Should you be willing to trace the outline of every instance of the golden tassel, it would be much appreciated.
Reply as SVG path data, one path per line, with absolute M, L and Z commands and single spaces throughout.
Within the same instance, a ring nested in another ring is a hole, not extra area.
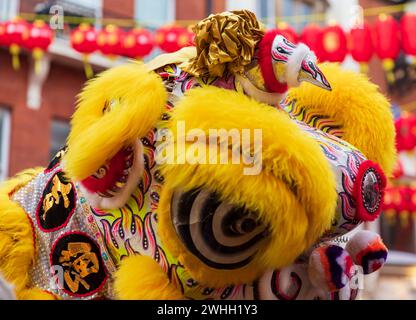
M 20 48 L 17 44 L 12 44 L 10 47 L 10 53 L 12 56 L 12 65 L 14 70 L 19 70 L 20 68 L 20 62 L 19 58 Z
M 84 54 L 83 56 L 84 70 L 86 78 L 89 79 L 93 77 L 94 75 L 92 67 L 89 62 L 89 56 L 88 54 Z

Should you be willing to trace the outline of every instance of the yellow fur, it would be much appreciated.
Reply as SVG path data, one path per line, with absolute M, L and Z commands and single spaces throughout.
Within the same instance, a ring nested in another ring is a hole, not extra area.
M 58 297 L 51 293 L 37 288 L 32 288 L 30 289 L 24 290 L 20 292 L 16 295 L 19 300 L 59 300 L 59 297 Z
M 164 244 L 181 262 L 195 279 L 210 286 L 218 286 L 253 280 L 261 273 L 270 268 L 278 268 L 289 264 L 315 241 L 330 226 L 335 210 L 336 202 L 335 179 L 327 161 L 316 142 L 302 132 L 286 114 L 266 105 L 261 104 L 245 96 L 232 91 L 210 87 L 193 90 L 179 102 L 173 111 L 171 120 L 168 127 L 175 133 L 177 121 L 185 121 L 186 131 L 196 128 L 202 129 L 206 133 L 211 129 L 262 129 L 262 157 L 263 169 L 259 175 L 242 175 L 243 164 L 196 164 L 166 165 L 162 166 L 165 182 L 159 206 L 159 233 Z M 172 193 L 177 189 L 186 191 L 202 185 L 218 193 L 222 200 L 257 211 L 261 221 L 270 227 L 270 236 L 252 262 L 244 268 L 237 270 L 215 270 L 202 263 L 186 249 L 176 235 L 170 217 L 170 202 Z
M 141 63 L 133 63 L 113 68 L 104 72 L 96 78 L 90 81 L 80 94 L 77 109 L 73 116 L 71 132 L 68 139 L 68 151 L 64 158 L 64 167 L 69 176 L 76 180 L 81 180 L 92 174 L 108 160 L 112 158 L 121 148 L 133 144 L 137 139 L 146 135 L 150 129 L 154 127 L 163 110 L 167 97 L 162 81 L 155 73 L 151 72 Z M 104 106 L 111 104 L 111 111 L 104 112 Z
M 32 180 L 38 174 L 44 169 L 42 168 L 35 168 L 22 171 L 12 178 L 0 184 L 0 271 L 8 281 L 14 284 L 16 292 L 19 298 L 23 291 L 27 291 L 26 286 L 28 285 L 30 269 L 34 261 L 36 248 L 35 247 L 33 230 L 29 218 L 21 207 L 16 203 L 10 200 L 10 196 Z
M 395 161 L 396 154 L 395 147 L 395 133 L 392 115 L 389 102 L 379 91 L 377 86 L 369 81 L 366 76 L 350 71 L 342 70 L 337 64 L 325 64 L 320 67 L 330 83 L 333 90 L 329 92 L 308 83 L 303 83 L 300 87 L 290 90 L 289 99 L 296 99 L 298 104 L 306 108 L 306 112 L 314 112 L 326 115 L 340 122 L 343 126 L 344 134 L 342 138 L 361 150 L 368 159 L 379 163 L 387 175 L 391 174 Z
M 23 289 L 27 286 L 29 279 L 29 273 L 35 258 L 35 248 L 33 230 L 28 217 L 22 208 L 16 203 L 10 200 L 7 194 L 0 194 L 0 271 L 4 276 L 6 280 L 14 284 L 17 292 Z
M 115 275 L 114 288 L 117 298 L 124 300 L 179 300 L 184 298 L 180 290 L 171 284 L 166 273 L 161 268 L 155 260 L 147 256 L 136 255 L 125 258 L 121 263 Z

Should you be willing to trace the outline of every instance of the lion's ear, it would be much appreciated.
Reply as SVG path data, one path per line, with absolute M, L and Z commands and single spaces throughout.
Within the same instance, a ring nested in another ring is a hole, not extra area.
M 149 71 L 143 63 L 130 63 L 105 71 L 96 78 L 88 82 L 80 94 L 76 111 L 73 116 L 71 123 L 72 127 L 68 140 L 68 151 L 63 160 L 65 170 L 72 179 L 81 180 L 91 175 L 122 148 L 134 143 L 137 139 L 145 136 L 156 124 L 162 114 L 167 97 L 162 81 L 158 75 Z
M 355 72 L 344 70 L 337 64 L 324 64 L 320 66 L 332 87 L 332 91 L 326 91 L 307 83 L 303 83 L 300 87 L 291 89 L 288 94 L 285 109 L 299 120 L 306 122 L 312 126 L 336 136 L 348 142 L 360 150 L 368 159 L 379 164 L 388 177 L 391 173 L 396 160 L 395 139 L 395 131 L 393 117 L 388 99 L 380 92 L 378 87 L 374 84 L 364 75 Z

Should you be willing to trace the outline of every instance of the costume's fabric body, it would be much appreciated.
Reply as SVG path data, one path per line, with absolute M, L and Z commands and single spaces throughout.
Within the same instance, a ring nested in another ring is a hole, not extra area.
M 110 199 L 123 188 L 137 159 L 132 142 L 109 145 L 114 151 L 102 157 L 110 161 L 93 160 L 94 169 L 81 177 L 73 168 L 87 168 L 89 157 L 75 159 L 71 152 L 89 126 L 107 117 L 109 126 L 118 121 L 110 118 L 113 113 L 127 113 L 128 105 L 121 107 L 129 98 L 120 91 L 101 105 L 95 119 L 85 120 L 85 128 L 75 123 L 72 130 L 76 133 L 52 161 L 48 168 L 24 173 L 4 186 L 1 193 L 14 204 L 0 208 L 0 225 L 13 225 L 14 221 L 7 222 L 7 210 L 18 211 L 21 219 L 30 219 L 30 227 L 22 224 L 0 233 L 0 271 L 15 285 L 18 298 L 153 299 L 356 299 L 359 287 L 353 283 L 355 272 L 370 273 L 380 268 L 386 259 L 387 250 L 377 235 L 365 232 L 350 239 L 345 249 L 337 245 L 335 241 L 365 221 L 373 221 L 380 212 L 386 180 L 383 171 L 390 171 L 394 158 L 394 136 L 388 104 L 364 78 L 357 76 L 357 86 L 363 86 L 374 101 L 351 101 L 351 113 L 334 110 L 337 103 L 347 103 L 349 94 L 331 99 L 321 97 L 310 88 L 296 89 L 273 105 L 257 104 L 255 94 L 249 95 L 244 79 L 227 71 L 221 76 L 196 76 L 183 70 L 180 61 L 150 68 L 156 72 L 154 89 L 145 91 L 150 95 L 160 89 L 157 83 L 161 78 L 167 97 L 162 108 L 139 133 L 130 135 L 139 137 L 143 162 L 142 173 L 123 203 L 109 210 L 108 202 L 96 202 Z M 254 177 L 240 176 L 229 165 L 217 168 L 218 176 L 209 165 L 172 163 L 160 164 L 157 157 L 158 149 L 164 141 L 157 138 L 165 130 L 174 130 L 179 121 L 196 119 L 186 123 L 195 128 L 246 128 L 251 122 L 263 128 L 263 174 Z M 375 141 L 365 122 L 373 115 L 376 130 L 383 124 L 387 133 L 383 147 Z M 327 75 L 335 92 L 343 92 L 344 74 L 337 68 L 329 67 Z M 8 248 L 8 235 L 16 233 L 23 239 L 22 246 L 14 250 Z M 110 190 L 102 185 L 113 185 L 105 178 L 121 170 L 122 174 Z M 15 274 L 6 259 L 23 267 L 28 275 Z M 81 100 L 79 110 L 91 99 L 96 98 L 88 91 Z M 138 65 L 137 69 L 138 85 L 148 76 Z M 138 121 L 126 117 L 126 127 L 135 126 Z M 279 245 L 288 250 L 279 259 Z M 113 91 L 98 90 L 93 92 L 111 95 Z M 135 87 L 126 78 L 123 83 L 131 89 Z M 372 110 L 372 102 L 379 103 L 379 109 Z M 196 115 L 195 110 L 207 111 L 205 115 Z M 222 110 L 215 101 L 225 102 Z M 103 151 L 110 137 L 101 144 Z M 280 220 L 279 211 L 288 216 Z M 91 132 L 90 140 L 100 133 Z M 364 112 L 356 118 L 358 108 Z M 229 184 L 229 191 L 220 183 Z M 102 150 L 97 146 L 97 158 Z M 288 49 L 296 47 L 283 43 Z M 153 113 L 150 108 L 143 115 Z M 275 140 L 283 146 L 274 146 Z M 87 153 L 93 147 L 85 146 Z M 352 75 L 346 77 L 353 83 Z M 131 134 L 127 131 L 119 137 Z M 293 153 L 284 154 L 286 149 Z

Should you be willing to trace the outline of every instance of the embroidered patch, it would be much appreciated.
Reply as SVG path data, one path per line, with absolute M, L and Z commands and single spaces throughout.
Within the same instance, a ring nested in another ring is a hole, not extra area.
M 51 232 L 62 228 L 67 224 L 75 209 L 76 205 L 76 192 L 73 183 L 65 177 L 65 174 L 61 171 L 54 174 L 47 184 L 44 190 L 36 212 L 36 217 L 39 228 L 45 232 Z
M 58 266 L 62 267 L 63 277 L 63 283 L 59 283 L 64 292 L 72 296 L 83 297 L 92 295 L 100 290 L 106 282 L 107 277 L 107 273 L 102 259 L 100 250 L 95 241 L 86 234 L 81 232 L 73 232 L 62 235 L 53 245 L 50 257 L 51 266 Z

